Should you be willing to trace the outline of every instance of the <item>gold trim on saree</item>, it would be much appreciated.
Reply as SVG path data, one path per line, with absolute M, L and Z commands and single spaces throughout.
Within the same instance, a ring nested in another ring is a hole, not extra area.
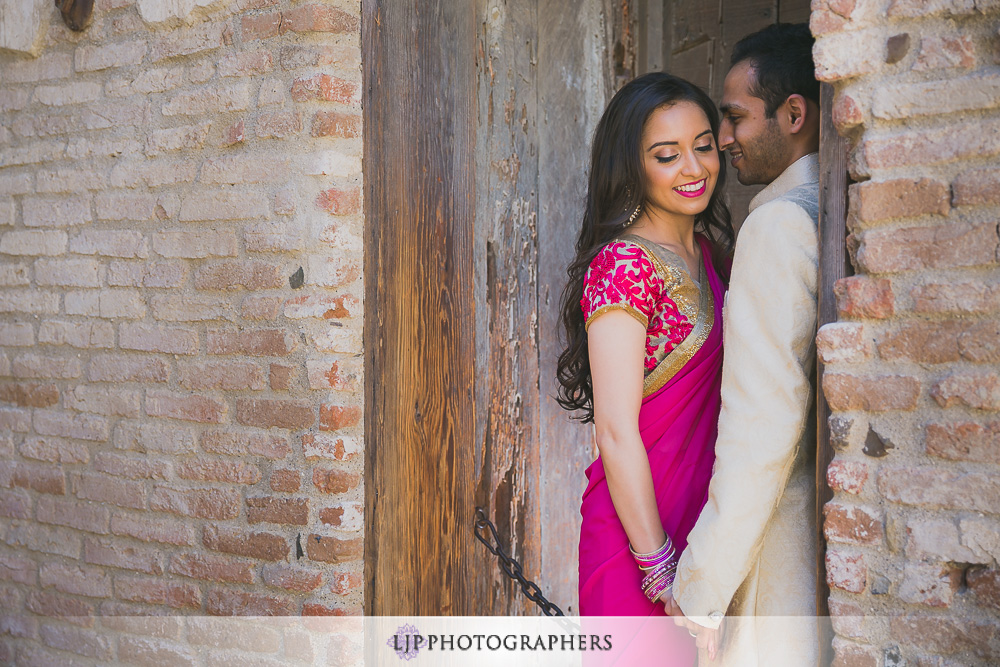
M 631 305 L 624 303 L 611 303 L 600 307 L 590 314 L 585 323 L 585 331 L 588 330 L 590 325 L 595 318 L 611 310 L 618 309 L 623 310 L 636 319 L 642 324 L 644 328 L 648 326 L 649 321 L 647 316 Z
M 643 379 L 643 398 L 653 394 L 677 374 L 690 359 L 699 351 L 711 332 L 715 321 L 715 304 L 705 265 L 707 258 L 703 257 L 699 269 L 699 287 L 695 286 L 682 259 L 674 253 L 664 248 L 661 255 L 659 246 L 652 247 L 645 239 L 629 234 L 620 238 L 640 247 L 651 260 L 663 279 L 669 296 L 688 320 L 695 322 L 691 333 L 680 343 Z M 692 291 L 697 292 L 699 297 L 695 307 Z

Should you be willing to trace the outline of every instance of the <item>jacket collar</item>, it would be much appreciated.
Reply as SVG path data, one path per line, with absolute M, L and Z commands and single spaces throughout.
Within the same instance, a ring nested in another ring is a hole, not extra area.
M 796 187 L 809 183 L 818 183 L 819 177 L 819 166 L 818 153 L 813 152 L 802 157 L 792 164 L 773 181 L 753 198 L 749 205 L 749 212 L 753 211 L 758 207 L 776 199 Z

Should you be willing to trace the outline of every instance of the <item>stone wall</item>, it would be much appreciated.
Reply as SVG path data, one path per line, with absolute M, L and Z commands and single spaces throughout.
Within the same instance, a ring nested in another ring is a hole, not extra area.
M 354 614 L 362 609 L 362 288 L 360 3 L 347 0 L 97 0 L 92 24 L 82 33 L 68 31 L 50 0 L 40 13 L 7 14 L 0 49 L 0 602 L 6 616 L 0 648 L 5 663 L 14 653 L 11 637 L 39 640 L 33 651 L 64 665 L 69 651 L 112 662 L 115 656 L 62 639 L 64 624 L 31 616 L 150 614 Z M 15 18 L 39 38 L 8 40 Z
M 848 245 L 857 274 L 836 285 L 840 321 L 820 330 L 817 347 L 826 369 L 823 389 L 834 413 L 831 420 L 836 457 L 827 476 L 836 496 L 826 507 L 827 562 L 838 665 L 924 665 L 995 664 L 1000 657 L 997 628 L 1000 623 L 1000 396 L 1000 287 L 998 219 L 1000 212 L 1000 69 L 1000 4 L 994 0 L 814 0 L 812 19 L 818 75 L 837 87 L 833 120 L 851 143 L 850 168 L 856 183 L 849 188 Z

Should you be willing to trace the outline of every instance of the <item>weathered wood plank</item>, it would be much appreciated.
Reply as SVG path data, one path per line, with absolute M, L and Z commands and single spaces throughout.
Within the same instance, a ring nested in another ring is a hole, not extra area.
M 479 546 L 471 540 L 474 422 L 473 385 L 474 381 L 473 220 L 475 211 L 474 148 L 474 62 L 476 29 L 472 8 L 463 3 L 417 0 L 363 0 L 365 243 L 365 400 L 366 474 L 365 601 L 367 614 L 473 614 L 478 606 L 467 583 L 473 575 L 471 551 Z
M 538 287 L 539 318 L 540 504 L 542 536 L 541 573 L 538 579 L 545 595 L 568 613 L 578 613 L 578 552 L 580 521 L 580 500 L 586 485 L 584 470 L 593 461 L 591 428 L 571 421 L 556 401 L 556 360 L 563 349 L 559 304 L 582 218 L 592 135 L 612 91 L 611 66 L 602 33 L 594 29 L 601 24 L 602 0 L 581 0 L 570 20 L 561 6 L 545 3 L 539 5 L 539 110 L 538 133 L 539 152 Z
M 475 225 L 476 401 L 476 504 L 484 507 L 495 522 L 503 547 L 520 562 L 528 577 L 537 578 L 541 559 L 538 490 L 539 461 L 538 432 L 538 292 L 537 182 L 538 178 L 537 103 L 538 42 L 537 0 L 479 1 L 477 5 L 478 26 L 477 69 L 478 126 L 476 144 L 477 199 Z M 534 613 L 534 605 L 523 596 L 517 586 L 497 569 L 496 563 L 484 549 L 475 560 L 483 566 L 474 586 L 480 613 L 505 614 Z
M 820 163 L 820 197 L 819 242 L 820 270 L 818 286 L 818 327 L 837 320 L 837 311 L 833 288 L 836 281 L 851 274 L 846 247 L 847 177 L 847 141 L 838 134 L 832 122 L 832 111 L 834 92 L 832 85 L 824 83 L 821 88 Z M 817 503 L 816 507 L 817 533 L 815 537 L 817 548 L 817 616 L 828 616 L 827 602 L 830 593 L 826 580 L 823 505 L 833 497 L 827 482 L 826 472 L 833 455 L 830 439 L 829 422 L 830 410 L 822 391 L 823 364 L 817 360 L 817 442 L 816 471 Z M 830 638 L 821 636 L 821 651 L 830 653 Z
M 811 11 L 809 0 L 778 0 L 778 21 L 784 23 L 800 23 L 809 21 Z

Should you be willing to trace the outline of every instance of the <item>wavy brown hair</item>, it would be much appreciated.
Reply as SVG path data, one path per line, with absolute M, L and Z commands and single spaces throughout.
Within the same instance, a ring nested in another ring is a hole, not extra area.
M 586 271 L 601 248 L 624 232 L 630 215 L 646 198 L 646 186 L 642 161 L 641 138 L 644 125 L 655 110 L 682 102 L 692 102 L 702 109 L 708 119 L 714 136 L 718 137 L 719 117 L 715 105 L 704 91 L 686 80 L 661 72 L 655 72 L 638 77 L 627 84 L 615 94 L 596 127 L 592 150 L 589 183 L 580 233 L 576 243 L 576 255 L 568 269 L 568 282 L 561 296 L 561 317 L 567 344 L 557 362 L 558 402 L 565 409 L 579 412 L 573 417 L 586 423 L 593 421 L 593 393 L 585 321 L 580 303 Z M 728 281 L 727 258 L 731 257 L 736 235 L 722 193 L 725 186 L 725 162 L 720 150 L 720 170 L 716 185 L 705 210 L 695 217 L 695 230 L 707 237 L 712 243 L 712 260 L 718 274 Z

